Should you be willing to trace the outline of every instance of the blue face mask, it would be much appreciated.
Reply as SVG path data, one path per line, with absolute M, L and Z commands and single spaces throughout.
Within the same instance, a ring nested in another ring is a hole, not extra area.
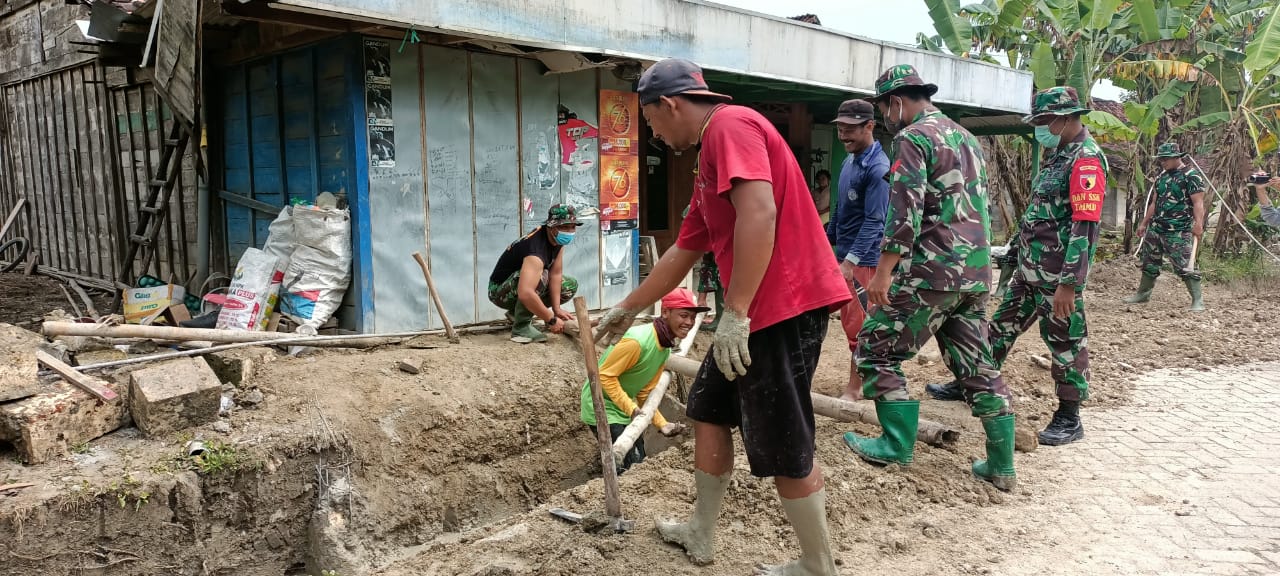
M 565 232 L 557 232 L 555 236 L 556 243 L 561 246 L 569 245 L 572 241 L 574 237 L 575 233 Z
M 1061 140 L 1061 135 L 1057 135 L 1053 134 L 1051 129 L 1052 123 L 1048 125 L 1035 126 L 1035 138 L 1043 147 L 1051 149 L 1059 147 Z

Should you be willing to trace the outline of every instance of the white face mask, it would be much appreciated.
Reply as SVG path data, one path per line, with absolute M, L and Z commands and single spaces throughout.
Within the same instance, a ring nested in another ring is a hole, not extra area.
M 891 133 L 895 133 L 906 127 L 906 123 L 903 118 L 903 108 L 901 98 L 891 96 L 889 106 L 885 118 L 885 129 Z M 898 111 L 896 119 L 893 116 L 893 104 L 894 98 L 897 98 L 898 104 Z

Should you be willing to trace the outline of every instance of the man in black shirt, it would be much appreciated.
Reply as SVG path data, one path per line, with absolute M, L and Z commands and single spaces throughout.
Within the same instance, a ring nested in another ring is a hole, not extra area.
M 572 206 L 558 204 L 551 207 L 544 224 L 510 245 L 499 258 L 489 281 L 488 295 L 491 302 L 508 312 L 513 321 L 512 340 L 521 343 L 546 341 L 546 335 L 531 325 L 535 316 L 543 320 L 550 331 L 557 334 L 562 333 L 565 323 L 574 321 L 574 317 L 560 306 L 575 297 L 578 286 L 576 279 L 563 274 L 564 259 L 562 248 L 571 242 L 580 223 Z

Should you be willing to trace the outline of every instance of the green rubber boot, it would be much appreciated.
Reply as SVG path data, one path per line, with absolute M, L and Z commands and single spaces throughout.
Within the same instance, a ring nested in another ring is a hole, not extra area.
M 1123 299 L 1123 303 L 1131 304 L 1148 302 L 1151 296 L 1152 291 L 1156 282 L 1156 278 L 1143 273 L 1139 287 L 1136 293 Z
M 1002 416 L 982 419 L 982 423 L 987 437 L 986 446 L 987 460 L 974 461 L 972 471 L 978 478 L 990 482 L 998 489 L 1008 492 L 1016 488 L 1016 474 L 1014 466 L 1015 428 L 1015 416 L 1011 414 Z
M 724 291 L 722 289 L 714 292 L 715 304 L 714 306 L 716 311 L 714 319 L 711 323 L 705 325 L 700 329 L 707 331 L 714 332 L 717 328 L 720 320 L 723 316 L 724 312 Z
M 844 434 L 844 442 L 865 461 L 881 464 L 889 464 L 894 463 L 905 466 L 913 462 L 914 446 L 917 435 L 920 402 L 918 400 L 890 401 L 877 400 L 875 404 L 877 415 L 883 430 L 882 436 L 878 438 L 863 438 L 851 432 Z
M 532 326 L 532 321 L 534 317 L 533 313 L 526 308 L 523 304 L 517 301 L 513 313 L 512 341 L 519 343 L 542 342 L 547 339 L 546 335 Z
M 1195 312 L 1205 311 L 1205 308 L 1202 299 L 1202 284 L 1200 279 L 1186 278 L 1184 282 L 1192 299 L 1192 303 L 1188 310 Z

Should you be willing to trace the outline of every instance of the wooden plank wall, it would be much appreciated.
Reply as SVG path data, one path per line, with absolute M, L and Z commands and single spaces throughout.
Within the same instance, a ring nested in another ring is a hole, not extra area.
M 3 118 L 0 139 L 0 213 L 6 214 L 22 197 L 29 206 L 11 234 L 29 238 L 42 265 L 67 273 L 109 281 L 118 277 L 128 236 L 137 222 L 139 196 L 145 195 L 161 145 L 161 130 L 172 121 L 148 83 L 108 88 L 103 70 L 93 64 L 85 64 L 1 87 Z M 196 236 L 195 171 L 188 154 L 158 242 L 159 251 L 148 274 L 185 284 L 194 274 Z M 136 277 L 143 272 L 135 269 L 131 276 Z

